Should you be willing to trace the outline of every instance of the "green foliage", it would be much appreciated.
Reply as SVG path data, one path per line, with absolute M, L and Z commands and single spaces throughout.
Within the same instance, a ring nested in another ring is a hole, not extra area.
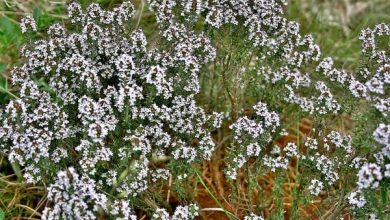
M 217 44 L 217 59 L 208 69 L 204 68 L 201 75 L 202 91 L 196 99 L 208 110 L 221 111 L 231 110 L 236 112 L 253 105 L 256 100 L 266 101 L 272 109 L 282 112 L 283 122 L 288 128 L 295 127 L 300 118 L 309 115 L 299 111 L 298 107 L 290 105 L 282 109 L 279 107 L 285 95 L 278 93 L 283 84 L 269 85 L 259 85 L 259 76 L 249 67 L 253 66 L 251 45 L 245 38 L 245 31 L 224 27 L 219 30 L 202 30 L 204 24 L 200 21 L 195 24 L 195 29 L 205 31 L 212 37 L 213 44 Z M 349 71 L 354 72 L 362 67 L 357 65 L 360 60 L 360 46 L 357 36 L 361 28 L 380 22 L 389 22 L 390 18 L 385 10 L 390 10 L 390 4 L 383 4 L 383 6 L 369 7 L 367 12 L 346 24 L 336 24 L 326 21 L 318 14 L 305 10 L 300 3 L 302 1 L 291 1 L 287 13 L 288 18 L 300 22 L 303 33 L 312 33 L 325 56 L 333 56 L 337 64 Z M 345 117 L 343 118 L 321 117 L 314 115 L 314 128 L 320 130 L 324 128 L 328 130 L 335 127 L 342 127 L 348 133 L 354 133 L 353 144 L 365 154 L 370 155 L 371 146 L 375 144 L 374 139 L 366 134 L 372 134 L 380 120 L 379 113 L 365 103 L 344 95 L 346 91 L 334 84 L 332 90 L 343 105 Z M 9 99 L 17 97 L 16 89 L 9 85 L 9 76 L 11 67 L 20 62 L 18 54 L 21 46 L 26 40 L 22 35 L 18 26 L 19 14 L 11 14 L 0 17 L 0 105 L 7 103 Z M 38 32 L 33 38 L 41 37 L 49 25 L 58 22 L 64 22 L 65 12 L 64 7 L 59 5 L 49 12 L 44 8 L 32 8 L 33 16 L 37 22 Z M 284 219 L 283 196 L 283 184 L 289 176 L 282 173 L 278 173 L 272 193 L 276 201 L 276 207 L 271 219 Z M 381 194 L 369 193 L 370 204 L 374 205 L 380 219 L 386 219 L 388 214 L 383 211 L 388 204 L 389 196 L 389 182 L 381 185 Z M 160 43 L 154 17 L 149 15 L 149 11 L 145 8 L 139 16 L 143 16 L 139 24 L 152 44 Z M 175 162 L 169 164 L 174 172 L 196 174 L 201 184 L 207 189 L 197 171 Z M 184 182 L 178 181 L 172 185 L 181 200 L 191 198 L 191 192 L 185 186 Z M 110 8 L 122 1 L 116 0 L 100 0 L 96 1 L 82 0 L 81 3 L 84 8 L 92 2 L 99 2 L 103 8 Z M 296 212 L 298 205 L 308 203 L 309 199 L 301 196 L 301 191 L 297 189 L 293 194 L 295 201 L 293 205 Z M 42 79 L 35 79 L 38 85 L 54 97 L 56 96 Z M 320 11 L 325 8 L 320 1 L 311 1 L 309 8 L 318 5 Z M 124 123 L 114 132 L 120 132 L 129 127 L 125 117 Z M 260 188 L 257 182 L 249 178 L 250 189 Z M 300 177 L 299 184 L 305 184 L 311 180 Z M 299 166 L 306 167 L 314 167 L 303 160 Z M 0 207 L 0 220 L 5 219 L 6 214 Z M 253 171 L 256 175 L 263 172 L 260 166 L 255 166 L 257 170 Z M 8 194 L 2 200 L 6 203 L 10 201 L 12 196 Z M 167 208 L 162 196 L 156 201 Z M 344 118 L 349 116 L 354 121 L 352 126 Z M 245 68 L 245 77 L 240 76 L 241 67 Z M 260 189 L 258 198 L 260 204 L 263 197 Z M 235 100 L 235 103 L 229 98 L 229 92 Z M 114 140 L 114 146 L 123 145 Z M 298 212 L 292 214 L 298 219 Z M 120 163 L 115 166 L 126 166 Z M 214 200 L 214 195 L 208 190 Z M 365 216 L 364 210 L 360 215 Z M 47 172 L 52 172 L 49 167 Z M 18 208 L 18 212 L 24 212 Z M 17 215 L 21 213 L 11 213 Z
M 5 219 L 5 215 L 4 211 L 0 208 L 0 220 L 4 220 Z

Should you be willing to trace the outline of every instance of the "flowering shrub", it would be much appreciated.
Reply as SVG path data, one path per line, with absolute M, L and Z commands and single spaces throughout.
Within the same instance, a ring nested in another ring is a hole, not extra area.
M 79 5 L 73 2 L 69 7 L 69 16 L 72 23 L 81 32 L 69 32 L 59 24 L 55 24 L 48 29 L 49 38 L 45 40 L 38 40 L 24 47 L 22 53 L 27 62 L 13 71 L 12 79 L 15 85 L 21 87 L 18 99 L 10 101 L 2 113 L 1 148 L 8 156 L 9 160 L 25 167 L 24 178 L 27 182 L 36 183 L 41 180 L 50 182 L 58 171 L 58 181 L 49 187 L 49 199 L 55 204 L 54 209 L 46 209 L 49 220 L 54 216 L 69 218 L 94 218 L 100 207 L 104 212 L 117 201 L 108 202 L 108 198 L 98 191 L 110 188 L 120 197 L 130 199 L 138 195 L 147 189 L 149 183 L 165 178 L 171 174 L 169 170 L 151 168 L 152 164 L 167 156 L 186 163 L 210 158 L 214 147 L 209 130 L 220 125 L 220 116 L 216 114 L 208 114 L 195 103 L 194 96 L 199 89 L 196 66 L 200 66 L 213 56 L 211 46 L 192 41 L 198 37 L 194 34 L 183 32 L 180 36 L 181 41 L 176 41 L 170 44 L 173 50 L 148 50 L 145 36 L 140 28 L 130 32 L 125 23 L 132 18 L 134 9 L 131 3 L 126 2 L 112 11 L 104 11 L 96 4 L 91 4 L 84 13 Z M 35 30 L 34 20 L 27 18 L 22 23 L 23 32 L 29 29 Z M 35 79 L 42 79 L 49 89 L 42 88 L 36 84 Z M 194 54 L 195 50 L 209 54 L 209 58 Z M 123 212 L 127 220 L 129 210 L 114 210 L 116 214 Z M 74 196 L 65 194 L 75 189 L 82 191 Z M 70 206 L 74 212 L 68 217 Z M 120 205 L 123 209 L 131 207 L 127 205 Z M 196 145 L 189 144 L 196 140 Z M 69 164 L 76 168 L 68 168 Z
M 20 89 L 18 95 L 1 109 L 0 149 L 13 164 L 22 166 L 24 182 L 35 184 L 48 184 L 47 204 L 42 213 L 42 219 L 136 219 L 145 211 L 150 219 L 194 219 L 204 210 L 189 196 L 178 196 L 180 204 L 172 208 L 168 206 L 172 178 L 179 183 L 186 179 L 190 182 L 202 162 L 210 160 L 221 143 L 217 143 L 212 133 L 226 129 L 232 136 L 227 138 L 225 162 L 223 169 L 226 185 L 245 182 L 253 192 L 261 190 L 256 178 L 272 173 L 278 176 L 289 178 L 285 173 L 293 169 L 296 205 L 299 194 L 310 199 L 326 196 L 330 199 L 339 199 L 340 205 L 330 210 L 339 215 L 344 208 L 357 216 L 378 213 L 382 216 L 389 213 L 369 201 L 380 197 L 386 204 L 388 199 L 387 190 L 390 178 L 390 124 L 388 116 L 390 107 L 388 85 L 390 81 L 389 41 L 390 25 L 382 24 L 363 30 L 358 38 L 362 41 L 362 65 L 356 74 L 339 70 L 331 57 L 323 57 L 312 35 L 302 35 L 298 23 L 285 18 L 284 12 L 287 2 L 283 0 L 261 1 L 224 0 L 214 1 L 148 0 L 148 6 L 154 13 L 159 31 L 158 35 L 159 45 L 150 45 L 146 35 L 138 23 L 134 25 L 135 7 L 127 1 L 109 11 L 104 10 L 97 4 L 91 4 L 85 9 L 75 2 L 68 6 L 69 26 L 54 24 L 47 31 L 47 38 L 29 42 L 21 51 L 25 62 L 12 71 L 12 83 Z M 214 109 L 199 103 L 198 98 L 204 91 L 202 78 L 218 73 L 230 108 L 223 108 L 224 103 Z M 357 129 L 349 131 L 324 127 L 328 121 L 344 114 L 354 115 Z M 312 119 L 314 125 L 305 133 L 291 126 L 285 118 L 285 110 L 292 110 L 291 114 Z M 250 205 L 244 214 L 231 213 L 222 207 L 227 216 L 249 220 L 268 218 L 264 213 Z M 167 201 L 156 197 L 151 203 L 147 194 L 167 182 L 169 186 Z M 25 17 L 21 22 L 22 32 L 28 34 L 38 30 L 33 17 Z M 363 113 L 374 115 L 375 129 L 359 130 Z M 349 104 L 367 102 L 367 112 L 358 113 Z M 371 146 L 363 146 L 357 134 L 364 133 Z M 255 176 L 242 177 L 245 170 L 252 170 Z M 286 138 L 292 134 L 296 135 L 293 139 L 282 142 L 276 140 Z M 330 191 L 342 191 L 341 196 L 335 198 Z M 242 39 L 237 44 L 230 39 Z

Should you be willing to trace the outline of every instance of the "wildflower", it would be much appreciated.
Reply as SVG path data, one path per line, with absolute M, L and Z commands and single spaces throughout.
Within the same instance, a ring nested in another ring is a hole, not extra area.
M 356 208 L 361 208 L 365 206 L 367 202 L 362 193 L 362 191 L 359 190 L 351 192 L 349 196 L 348 197 L 349 204 L 350 204 Z
M 20 25 L 22 33 L 26 33 L 28 30 L 37 31 L 37 28 L 34 18 L 30 16 L 25 16 L 27 17 L 22 18 Z
M 42 219 L 96 219 L 96 215 L 99 209 L 99 208 L 106 209 L 108 200 L 104 194 L 98 193 L 95 182 L 88 177 L 79 175 L 74 168 L 71 167 L 64 171 L 60 171 L 57 175 L 57 178 L 55 183 L 49 186 L 48 193 L 48 200 L 54 203 L 54 207 L 50 208 L 46 207 L 43 213 Z
M 309 190 L 311 194 L 317 196 L 322 191 L 323 187 L 323 183 L 320 181 L 316 179 L 312 179 L 310 183 Z
M 245 216 L 244 219 L 245 220 L 264 220 L 264 218 L 260 216 L 256 215 L 253 213 L 252 212 L 249 216 Z
M 359 188 L 363 189 L 370 188 L 376 188 L 379 186 L 379 182 L 381 181 L 383 177 L 381 172 L 381 168 L 376 164 L 372 163 L 366 163 L 361 167 L 359 172 L 358 175 L 359 180 L 358 181 Z
M 390 145 L 390 125 L 380 124 L 378 128 L 375 131 L 373 135 L 376 141 L 381 144 L 386 146 Z

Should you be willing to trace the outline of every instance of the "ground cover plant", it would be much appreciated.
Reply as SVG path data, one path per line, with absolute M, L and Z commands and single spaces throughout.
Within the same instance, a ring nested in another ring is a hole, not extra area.
M 135 1 L 67 2 L 46 14 L 39 11 L 19 17 L 20 29 L 15 27 L 10 17 L 3 17 L 2 42 L 17 42 L 21 56 L 16 63 L 1 63 L 9 71 L 1 81 L 0 130 L 1 173 L 0 192 L 0 219 L 246 219 L 390 219 L 389 187 L 390 181 L 390 57 L 390 25 L 388 15 L 354 29 L 349 38 L 329 40 L 320 36 L 318 41 L 315 27 L 322 22 L 303 25 L 294 14 L 297 2 L 281 0 L 221 0 L 215 1 L 147 0 Z M 2 47 L 3 53 L 10 57 L 19 57 L 7 51 L 8 47 Z M 335 42 L 341 44 L 338 51 L 333 49 Z M 352 31 L 343 25 L 342 32 Z

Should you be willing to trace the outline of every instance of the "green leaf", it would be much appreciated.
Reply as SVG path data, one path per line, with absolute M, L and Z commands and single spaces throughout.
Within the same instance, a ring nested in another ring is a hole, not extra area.
M 7 37 L 11 39 L 20 33 L 18 29 L 19 29 L 18 25 L 11 22 L 11 20 L 7 17 L 5 16 L 0 19 L 0 29 L 2 34 Z
M 33 11 L 33 17 L 36 22 L 38 29 L 38 31 L 42 31 L 46 29 L 52 24 L 59 21 L 59 19 L 52 16 L 54 15 L 50 15 L 45 11 L 39 8 L 35 8 Z
M 7 65 L 3 63 L 0 63 L 0 73 L 6 70 Z
M 5 219 L 5 215 L 4 211 L 0 208 L 0 220 L 4 220 Z
M 4 90 L 8 90 L 8 85 L 7 81 L 4 77 L 0 77 L 0 88 L 2 88 Z
M 3 90 L 8 90 L 7 80 L 3 77 L 0 76 L 0 91 Z M 7 94 L 3 93 L 0 92 L 0 104 L 4 104 L 8 98 L 7 99 Z M 2 64 L 0 64 L 0 72 L 4 71 L 2 69 Z
M 0 95 L 4 93 L 5 94 L 13 98 L 18 98 L 15 94 L 11 93 L 8 89 L 8 85 L 7 80 L 3 77 L 0 76 Z

